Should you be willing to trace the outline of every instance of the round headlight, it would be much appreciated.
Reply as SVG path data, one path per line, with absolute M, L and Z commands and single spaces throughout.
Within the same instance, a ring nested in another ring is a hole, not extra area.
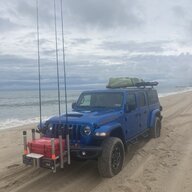
M 91 127 L 87 126 L 85 126 L 83 130 L 83 133 L 88 136 L 91 134 Z

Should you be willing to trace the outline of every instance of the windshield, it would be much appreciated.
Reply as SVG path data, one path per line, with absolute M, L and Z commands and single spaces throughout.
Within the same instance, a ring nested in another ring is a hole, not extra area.
M 118 108 L 122 107 L 123 99 L 123 95 L 122 93 L 114 92 L 99 92 L 95 93 L 83 93 L 80 97 L 77 103 L 77 107 L 86 108 Z

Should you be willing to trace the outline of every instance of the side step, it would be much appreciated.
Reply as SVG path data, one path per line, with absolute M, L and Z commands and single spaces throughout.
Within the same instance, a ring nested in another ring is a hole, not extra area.
M 138 143 L 138 138 L 136 138 L 130 141 L 131 144 L 135 144 Z

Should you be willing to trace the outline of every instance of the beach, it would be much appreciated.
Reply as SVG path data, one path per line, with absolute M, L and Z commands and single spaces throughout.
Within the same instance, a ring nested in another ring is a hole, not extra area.
M 42 169 L 38 169 L 23 165 L 22 160 L 23 147 L 22 134 L 22 130 L 29 130 L 37 126 L 33 124 L 15 128 L 0 130 L 0 192 L 23 192 L 44 191 L 48 192 L 57 191 L 62 191 L 70 192 L 74 191 L 81 192 L 110 192 L 157 192 L 192 192 L 192 162 L 191 164 L 192 155 L 192 92 L 188 92 L 175 94 L 159 98 L 163 108 L 163 119 L 162 124 L 161 137 L 156 139 L 142 139 L 136 144 L 129 147 L 127 152 L 123 170 L 116 176 L 110 179 L 105 179 L 100 177 L 97 170 L 97 165 L 95 161 L 78 162 L 74 162 L 70 165 L 66 165 L 64 169 L 54 174 L 48 170 Z M 30 138 L 30 134 L 27 136 Z

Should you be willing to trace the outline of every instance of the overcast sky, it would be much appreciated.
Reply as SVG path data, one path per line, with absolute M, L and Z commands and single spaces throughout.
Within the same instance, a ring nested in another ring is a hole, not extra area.
M 68 83 L 72 85 L 95 83 L 105 83 L 110 76 L 137 76 L 149 80 L 158 80 L 163 83 L 168 80 L 176 82 L 180 85 L 186 84 L 191 86 L 192 82 L 192 19 L 192 0 L 102 0 L 63 0 L 65 41 Z M 0 88 L 13 87 L 33 87 L 37 85 L 37 53 L 36 30 L 36 5 L 35 1 L 27 0 L 7 0 L 5 1 L 0 1 Z M 45 85 L 55 86 L 56 76 L 55 47 L 53 4 L 53 0 L 39 0 L 40 49 L 41 58 L 42 80 Z M 60 67 L 60 74 L 63 75 L 62 60 L 61 26 L 60 13 L 60 0 L 56 0 L 57 14 L 58 40 Z

